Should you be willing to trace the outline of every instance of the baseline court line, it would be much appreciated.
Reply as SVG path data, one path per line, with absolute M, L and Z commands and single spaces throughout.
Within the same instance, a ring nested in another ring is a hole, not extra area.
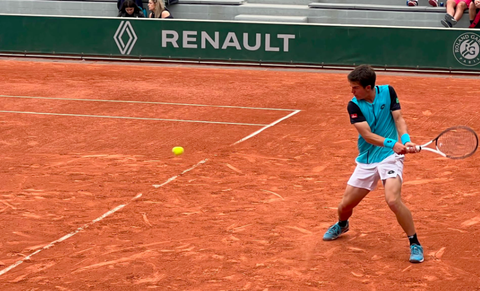
M 177 103 L 162 102 L 146 101 L 140 101 L 118 100 L 92 99 L 70 98 L 46 97 L 22 96 L 4 95 L 0 95 L 0 97 L 8 98 L 31 99 L 57 100 L 77 101 L 98 102 L 124 103 L 141 104 L 150 104 L 165 105 L 188 106 L 204 107 L 223 108 L 243 109 L 260 110 L 285 111 L 295 111 L 295 109 L 268 108 L 254 107 L 233 106 L 221 105 L 211 105 L 199 104 Z
M 191 120 L 170 119 L 154 118 L 135 117 L 117 116 L 111 116 L 95 115 L 73 114 L 52 113 L 44 112 L 36 112 L 16 111 L 12 111 L 0 110 L 0 113 L 15 113 L 20 114 L 43 115 L 63 116 L 76 117 L 89 117 L 100 118 L 121 119 L 138 120 L 161 121 L 186 122 L 191 123 L 219 124 L 228 125 L 233 125 L 256 126 L 265 126 L 265 124 L 256 124 L 244 123 L 222 122 L 209 121 Z

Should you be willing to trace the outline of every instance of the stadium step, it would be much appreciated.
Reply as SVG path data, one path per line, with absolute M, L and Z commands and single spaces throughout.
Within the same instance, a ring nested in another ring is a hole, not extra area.
M 234 19 L 238 21 L 243 21 L 274 22 L 278 22 L 299 23 L 308 23 L 308 17 L 304 16 L 290 16 L 268 15 L 262 15 L 242 14 L 238 14 L 240 15 L 236 15 Z

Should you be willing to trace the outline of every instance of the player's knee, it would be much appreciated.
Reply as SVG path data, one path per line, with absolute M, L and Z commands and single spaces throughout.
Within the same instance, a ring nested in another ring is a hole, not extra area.
M 387 204 L 391 210 L 395 213 L 401 208 L 403 204 L 400 198 L 394 197 L 392 198 L 387 198 L 386 201 Z

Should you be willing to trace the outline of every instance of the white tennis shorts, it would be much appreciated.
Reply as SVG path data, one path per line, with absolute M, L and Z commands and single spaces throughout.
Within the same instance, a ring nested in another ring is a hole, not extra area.
M 380 179 L 383 181 L 389 178 L 394 178 L 398 175 L 403 182 L 403 176 L 404 156 L 395 154 L 390 156 L 381 162 L 377 163 L 369 164 L 358 163 L 354 171 L 347 184 L 354 187 L 366 189 L 371 191 L 375 189 Z

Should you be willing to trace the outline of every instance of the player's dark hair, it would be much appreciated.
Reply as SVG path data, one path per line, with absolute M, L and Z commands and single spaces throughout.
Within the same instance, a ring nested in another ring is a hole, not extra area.
M 361 86 L 365 88 L 369 85 L 373 88 L 374 88 L 376 80 L 376 74 L 374 70 L 371 66 L 367 65 L 361 65 L 357 67 L 348 75 L 348 80 L 351 82 L 358 82 Z

